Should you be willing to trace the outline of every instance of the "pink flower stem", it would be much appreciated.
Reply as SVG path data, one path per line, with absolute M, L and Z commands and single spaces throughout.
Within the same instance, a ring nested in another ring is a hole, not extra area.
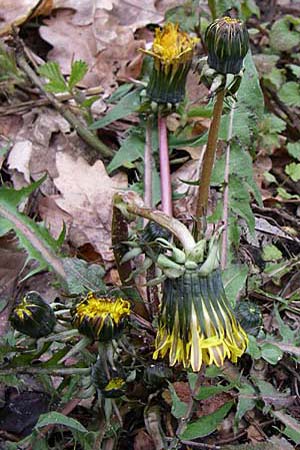
M 158 124 L 159 144 L 160 166 L 160 174 L 161 196 L 161 203 L 162 211 L 166 214 L 172 217 L 172 199 L 171 178 L 170 173 L 169 154 L 168 147 L 167 132 L 166 117 L 162 117 L 159 113 L 158 116 Z

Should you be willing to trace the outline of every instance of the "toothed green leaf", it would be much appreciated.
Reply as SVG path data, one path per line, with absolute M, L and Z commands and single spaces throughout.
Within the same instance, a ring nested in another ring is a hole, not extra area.
M 18 211 L 19 204 L 24 200 L 36 189 L 41 185 L 45 178 L 45 177 L 27 187 L 20 190 L 4 187 L 0 187 L 0 235 L 4 235 L 12 229 L 18 238 L 20 246 L 24 248 L 28 254 L 27 262 L 31 260 L 37 260 L 38 266 L 29 274 L 31 275 L 44 269 L 53 269 L 58 273 L 63 274 L 62 266 L 56 254 L 63 240 L 64 230 L 58 240 L 54 239 L 43 225 L 38 224 L 33 220 L 24 214 Z
M 49 82 L 44 86 L 47 91 L 55 93 L 60 93 L 68 91 L 68 87 L 64 78 L 61 72 L 60 65 L 56 62 L 52 61 L 46 63 L 38 68 L 38 72 L 42 77 L 48 78 Z
M 87 72 L 89 68 L 87 63 L 86 62 L 81 60 L 77 60 L 72 63 L 70 77 L 68 83 L 69 89 L 71 90 L 83 79 Z

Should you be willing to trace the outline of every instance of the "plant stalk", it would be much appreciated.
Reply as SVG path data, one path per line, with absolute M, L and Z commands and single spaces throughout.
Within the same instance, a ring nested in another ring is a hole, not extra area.
M 211 176 L 214 163 L 219 130 L 223 106 L 225 91 L 223 88 L 217 95 L 213 111 L 213 116 L 209 131 L 206 149 L 204 156 L 203 163 L 199 185 L 196 212 L 196 218 L 197 222 L 196 227 L 196 240 L 199 240 L 202 230 L 202 223 L 201 218 L 206 216 L 207 212 L 209 192 Z
M 169 155 L 168 146 L 166 117 L 162 117 L 161 114 L 158 114 L 158 124 L 159 144 L 160 170 L 161 199 L 162 211 L 166 214 L 172 217 L 172 194 L 171 183 L 170 170 Z
M 152 208 L 153 204 L 152 168 L 153 167 L 152 148 L 152 118 L 148 116 L 146 126 L 145 144 L 144 163 L 144 203 L 147 208 Z
M 224 183 L 223 206 L 223 215 L 222 219 L 224 227 L 222 237 L 221 265 L 221 269 L 225 270 L 227 262 L 228 242 L 228 219 L 229 197 L 229 187 L 230 165 L 230 150 L 231 142 L 233 127 L 233 123 L 235 104 L 235 100 L 231 108 L 229 120 L 229 125 L 227 137 L 227 143 L 225 157 L 225 164 Z

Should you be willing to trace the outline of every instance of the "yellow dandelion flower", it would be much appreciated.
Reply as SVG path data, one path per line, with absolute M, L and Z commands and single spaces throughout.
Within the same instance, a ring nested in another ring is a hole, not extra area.
M 187 272 L 183 275 L 175 279 L 167 279 L 164 288 L 164 293 L 161 305 L 161 311 L 153 358 L 164 357 L 169 353 L 169 362 L 171 366 L 181 362 L 185 368 L 191 367 L 193 371 L 199 371 L 202 364 L 221 366 L 226 358 L 235 363 L 240 356 L 244 353 L 247 347 L 248 339 L 246 334 L 234 316 L 225 294 L 222 282 L 220 269 L 212 271 L 208 276 L 201 276 L 195 271 Z
M 76 326 L 81 333 L 93 339 L 96 339 L 100 341 L 108 341 L 118 336 L 124 327 L 126 319 L 130 314 L 130 302 L 121 298 L 111 298 L 107 297 L 97 298 L 90 292 L 85 299 L 78 303 L 74 308 L 72 312 L 73 319 L 72 321 L 74 326 Z
M 165 104 L 169 103 L 174 104 L 181 102 L 184 99 L 186 78 L 191 65 L 194 49 L 199 39 L 189 36 L 187 32 L 180 31 L 178 24 L 168 23 L 162 29 L 156 28 L 155 37 L 151 50 L 141 50 L 154 58 L 154 66 L 147 89 L 147 94 L 151 100 L 159 104 Z

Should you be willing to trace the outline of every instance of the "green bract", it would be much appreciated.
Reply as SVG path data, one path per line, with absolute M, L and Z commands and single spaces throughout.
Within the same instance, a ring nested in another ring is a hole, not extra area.
M 10 316 L 10 322 L 15 329 L 31 337 L 38 338 L 49 335 L 53 331 L 56 321 L 54 313 L 50 306 L 46 303 L 38 293 L 33 291 L 27 293 L 22 300 L 13 310 Z
M 205 34 L 205 40 L 208 50 L 208 65 L 217 72 L 224 74 L 237 74 L 241 71 L 243 64 L 243 60 L 247 53 L 249 48 L 249 39 L 248 32 L 244 23 L 240 20 L 231 18 L 226 16 L 218 19 L 211 23 L 208 27 Z

